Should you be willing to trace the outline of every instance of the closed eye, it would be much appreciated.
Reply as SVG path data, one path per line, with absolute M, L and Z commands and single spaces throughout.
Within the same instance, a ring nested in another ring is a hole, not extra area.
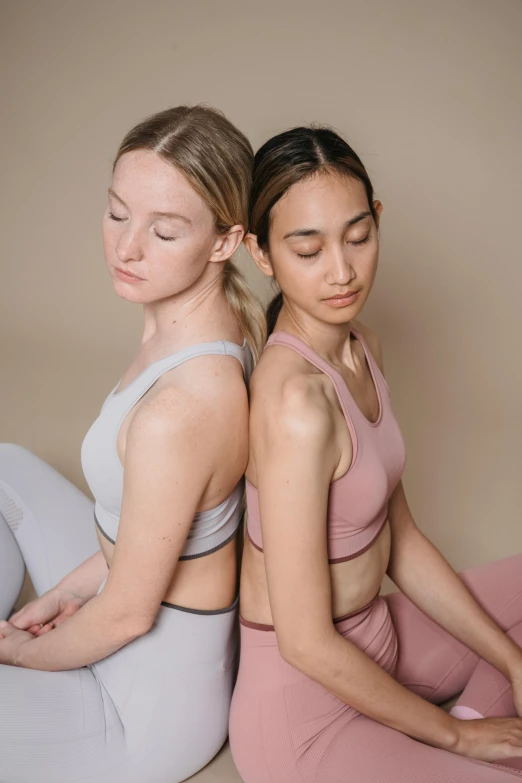
M 361 245 L 369 241 L 371 235 L 370 232 L 367 236 L 360 240 L 351 242 L 352 245 Z
M 122 222 L 126 219 L 117 216 L 113 213 L 110 210 L 108 213 L 109 218 L 117 222 Z
M 297 255 L 301 258 L 306 259 L 310 259 L 315 257 L 319 255 L 320 251 L 320 249 L 315 252 L 311 254 L 305 254 L 297 253 Z
M 165 241 L 175 241 L 176 239 L 176 237 L 170 237 L 164 236 L 158 233 L 156 229 L 154 229 L 154 232 L 155 234 L 160 240 Z
M 362 245 L 368 242 L 371 237 L 371 233 L 368 233 L 366 236 L 359 240 L 355 241 L 351 241 L 350 244 L 357 246 Z M 297 254 L 300 258 L 307 259 L 311 259 L 317 257 L 322 249 L 320 249 L 315 252 L 310 254 L 306 254 L 298 253 Z

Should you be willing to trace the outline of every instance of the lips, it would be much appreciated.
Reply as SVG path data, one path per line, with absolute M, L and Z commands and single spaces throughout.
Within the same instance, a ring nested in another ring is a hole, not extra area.
M 329 297 L 329 300 L 332 300 L 345 299 L 349 298 L 355 294 L 359 292 L 357 291 L 349 291 L 345 293 L 333 296 L 334 297 Z
M 325 304 L 334 307 L 340 308 L 349 306 L 355 302 L 358 298 L 360 290 L 350 291 L 343 294 L 338 294 L 324 300 Z
M 143 281 L 143 278 L 140 277 L 133 274 L 126 270 L 116 267 L 115 266 L 115 271 L 120 277 L 129 279 L 130 280 Z

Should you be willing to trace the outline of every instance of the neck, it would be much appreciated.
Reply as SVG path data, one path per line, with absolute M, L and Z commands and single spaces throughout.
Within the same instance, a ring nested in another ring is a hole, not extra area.
M 142 345 L 159 342 L 166 338 L 189 342 L 200 339 L 198 336 L 216 324 L 223 321 L 223 316 L 228 306 L 223 289 L 222 269 L 216 264 L 212 270 L 201 278 L 192 286 L 179 294 L 143 305 L 144 325 Z
M 355 366 L 350 338 L 351 321 L 340 324 L 327 324 L 292 306 L 285 303 L 278 318 L 275 331 L 284 330 L 300 338 L 317 353 L 333 365 L 341 363 L 353 370 Z

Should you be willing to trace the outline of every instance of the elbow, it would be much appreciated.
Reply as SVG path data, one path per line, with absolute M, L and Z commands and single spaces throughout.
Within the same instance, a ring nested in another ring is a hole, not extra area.
M 109 632 L 120 646 L 127 644 L 144 635 L 150 631 L 154 622 L 154 617 L 151 617 L 149 613 L 141 612 L 121 606 L 114 607 L 106 604 L 104 608 L 103 615 L 109 628 Z
M 124 619 L 120 624 L 121 631 L 126 643 L 127 644 L 136 639 L 147 634 L 151 630 L 153 623 L 146 618 L 137 616 Z
M 151 629 L 154 622 L 154 618 L 147 614 L 143 614 L 136 612 L 132 612 L 120 618 L 119 625 L 122 633 L 126 639 L 125 644 L 147 634 Z
M 316 636 L 305 639 L 278 639 L 279 649 L 281 656 L 285 662 L 314 679 L 317 677 L 317 672 L 321 671 L 321 661 L 324 660 L 323 645 Z

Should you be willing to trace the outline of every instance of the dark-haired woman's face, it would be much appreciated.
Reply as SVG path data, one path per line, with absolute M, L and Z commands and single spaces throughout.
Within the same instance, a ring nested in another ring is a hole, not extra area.
M 377 226 L 370 210 L 364 186 L 360 181 L 327 173 L 297 183 L 277 202 L 272 211 L 269 241 L 269 263 L 279 285 L 292 307 L 325 322 L 336 324 L 345 323 L 357 316 L 369 294 L 376 274 L 379 244 Z M 373 202 L 378 219 L 382 209 L 380 202 Z

